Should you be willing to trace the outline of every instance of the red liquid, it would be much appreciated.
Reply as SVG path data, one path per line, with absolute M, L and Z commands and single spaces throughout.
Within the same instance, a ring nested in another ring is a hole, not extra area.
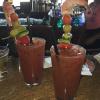
M 19 56 L 21 70 L 24 78 L 24 80 L 27 84 L 31 84 L 31 85 L 36 83 L 40 84 L 41 83 L 42 75 L 43 66 L 45 47 L 45 40 L 40 38 L 35 38 L 36 42 L 35 40 L 34 43 L 29 46 L 24 46 L 20 44 L 16 44 Z
M 53 68 L 53 77 L 54 81 L 55 93 L 57 100 L 72 100 L 75 95 L 79 85 L 80 81 L 81 72 L 82 66 L 84 62 L 85 56 L 85 49 L 82 49 L 81 47 L 81 50 L 79 46 L 78 49 L 75 50 L 76 46 L 74 49 L 73 47 L 73 45 L 71 49 L 61 49 L 59 50 L 60 54 L 58 55 L 57 56 L 53 48 L 51 48 L 51 56 Z

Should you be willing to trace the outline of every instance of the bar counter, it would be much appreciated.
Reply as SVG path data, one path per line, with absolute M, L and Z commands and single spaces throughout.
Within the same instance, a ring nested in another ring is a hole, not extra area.
M 30 87 L 25 84 L 23 78 L 21 71 L 19 71 L 19 66 L 18 59 L 16 58 L 9 57 L 8 64 L 8 74 L 6 79 L 2 81 L 0 81 L 0 100 L 56 100 L 55 97 L 53 84 L 52 73 L 52 67 L 43 69 L 43 76 L 42 83 L 40 85 L 36 86 L 34 86 Z M 95 68 L 96 67 L 93 73 L 93 76 L 82 76 L 79 88 L 77 92 L 76 96 L 74 100 L 99 100 L 100 96 L 100 64 L 98 64 L 95 60 L 95 66 L 96 64 Z

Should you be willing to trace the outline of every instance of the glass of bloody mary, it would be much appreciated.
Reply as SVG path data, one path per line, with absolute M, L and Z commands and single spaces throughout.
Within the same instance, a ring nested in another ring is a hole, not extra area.
M 29 45 L 24 45 L 18 44 L 16 41 L 16 45 L 19 57 L 20 66 L 22 73 L 22 74 L 24 78 L 24 80 L 27 85 L 37 85 L 41 83 L 42 77 L 43 64 L 44 60 L 45 48 L 45 43 L 46 41 L 44 39 L 35 37 L 33 38 L 32 39 L 32 43 Z
M 72 46 L 68 47 L 68 46 L 63 48 L 62 49 L 61 44 L 59 44 L 57 45 L 59 54 L 56 54 L 56 53 L 53 46 L 52 48 L 51 46 L 50 52 L 51 50 L 51 58 L 53 69 L 53 78 L 55 91 L 55 95 L 57 99 L 58 100 L 73 100 L 74 96 L 75 96 L 80 82 L 81 72 L 82 66 L 84 63 L 86 51 L 84 48 L 78 45 L 73 44 L 69 44 Z

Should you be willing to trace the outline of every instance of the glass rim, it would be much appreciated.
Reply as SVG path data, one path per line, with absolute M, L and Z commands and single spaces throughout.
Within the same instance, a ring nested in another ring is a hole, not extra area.
M 75 44 L 73 44 L 79 47 L 80 49 L 81 54 L 80 54 L 73 56 L 62 55 L 58 54 L 60 55 L 57 55 L 54 49 L 54 47 L 53 45 L 50 49 L 51 55 L 55 55 L 60 58 L 73 58 L 71 57 L 76 58 L 77 58 L 81 56 L 85 56 L 86 54 L 86 49 L 83 47 L 79 45 Z M 58 50 L 59 52 L 59 49 Z M 81 53 L 81 51 L 82 51 L 82 52 Z

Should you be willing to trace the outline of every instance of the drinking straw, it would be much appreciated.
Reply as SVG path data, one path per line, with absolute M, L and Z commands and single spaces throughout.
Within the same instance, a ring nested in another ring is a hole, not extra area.
M 57 41 L 54 31 L 56 26 L 54 24 L 53 26 L 51 36 L 52 43 L 54 47 L 55 52 L 58 56 L 59 54 L 57 46 Z M 53 1 L 52 1 L 54 9 L 53 8 L 54 14 L 53 12 L 54 21 L 54 23 L 56 19 L 55 18 L 55 2 L 56 4 L 55 0 Z
M 59 55 L 58 49 L 57 46 L 58 43 L 54 32 L 54 28 L 53 27 L 51 34 L 51 39 L 52 37 L 51 41 L 52 39 L 52 43 L 54 47 L 54 49 L 56 54 Z

